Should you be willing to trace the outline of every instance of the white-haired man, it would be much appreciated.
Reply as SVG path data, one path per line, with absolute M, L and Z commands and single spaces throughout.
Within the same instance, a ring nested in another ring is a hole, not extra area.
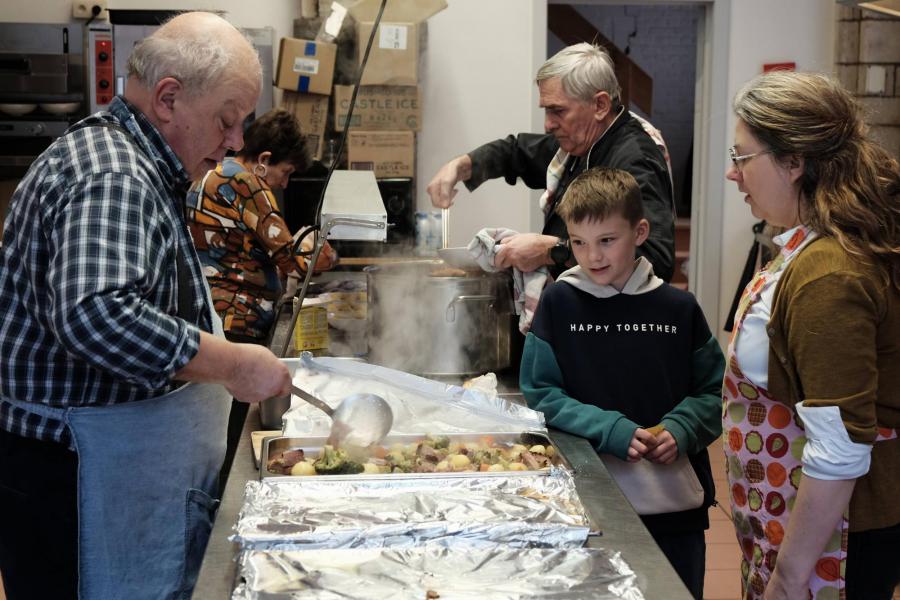
M 126 90 L 107 109 L 76 124 L 35 161 L 13 196 L 0 253 L 0 493 L 0 565 L 8 598 L 188 598 L 194 585 L 216 507 L 216 478 L 223 459 L 231 396 L 249 403 L 289 392 L 289 370 L 262 346 L 230 343 L 215 334 L 221 332 L 183 215 L 186 186 L 242 145 L 242 123 L 255 105 L 262 85 L 259 59 L 251 44 L 230 24 L 209 12 L 178 15 L 136 46 L 129 61 Z
M 444 208 L 451 205 L 456 194 L 455 185 L 462 181 L 471 192 L 486 180 L 502 177 L 511 185 L 520 178 L 531 189 L 545 189 L 540 205 L 546 217 L 542 234 L 522 233 L 503 239 L 495 260 L 497 267 L 513 266 L 526 273 L 547 264 L 552 274 L 557 275 L 573 264 L 565 225 L 554 210 L 568 184 L 576 175 L 594 166 L 619 168 L 632 174 L 639 183 L 646 216 L 650 223 L 650 236 L 638 249 L 638 254 L 649 259 L 657 276 L 669 282 L 674 271 L 674 218 L 671 180 L 663 143 L 658 131 L 622 106 L 619 87 L 609 55 L 598 46 L 582 43 L 565 48 L 546 61 L 537 72 L 536 81 L 540 94 L 540 105 L 545 111 L 545 134 L 520 133 L 486 144 L 443 165 L 426 188 L 434 206 Z

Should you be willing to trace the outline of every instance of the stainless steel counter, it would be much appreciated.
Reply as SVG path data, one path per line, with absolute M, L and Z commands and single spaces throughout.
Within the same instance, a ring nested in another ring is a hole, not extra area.
M 638 584 L 647 599 L 690 600 L 690 595 L 676 574 L 612 479 L 588 442 L 581 438 L 551 429 L 550 436 L 555 446 L 562 452 L 574 469 L 576 486 L 583 504 L 602 531 L 602 536 L 589 538 L 588 547 L 602 547 L 619 551 L 638 576 Z M 228 599 L 235 584 L 237 544 L 228 541 L 242 505 L 245 482 L 258 477 L 251 446 L 250 432 L 261 429 L 258 408 L 253 405 L 249 411 L 201 569 L 199 579 L 193 595 L 195 599 Z M 271 343 L 273 348 L 280 348 L 288 327 L 282 319 Z

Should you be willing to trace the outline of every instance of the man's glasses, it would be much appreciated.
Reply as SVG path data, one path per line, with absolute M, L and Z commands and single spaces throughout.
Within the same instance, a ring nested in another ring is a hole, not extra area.
M 773 151 L 768 149 L 753 153 L 741 155 L 738 155 L 734 146 L 731 146 L 728 150 L 732 163 L 740 173 L 742 164 L 752 158 L 764 154 L 770 153 Z

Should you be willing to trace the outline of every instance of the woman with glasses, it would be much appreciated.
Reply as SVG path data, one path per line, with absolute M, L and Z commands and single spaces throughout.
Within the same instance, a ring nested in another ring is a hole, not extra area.
M 725 446 L 733 517 L 742 551 L 744 597 L 773 599 L 838 598 L 875 600 L 890 599 L 900 579 L 900 345 L 900 176 L 897 160 L 869 139 L 857 103 L 836 82 L 822 75 L 774 71 L 752 80 L 734 99 L 737 122 L 727 178 L 736 183 L 753 215 L 785 230 L 775 238 L 780 252 L 745 288 L 736 313 L 723 389 Z

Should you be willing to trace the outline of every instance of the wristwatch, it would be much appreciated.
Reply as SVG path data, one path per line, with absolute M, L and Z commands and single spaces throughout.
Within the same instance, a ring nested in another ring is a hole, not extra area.
M 563 266 L 569 259 L 571 255 L 570 243 L 568 239 L 562 239 L 560 238 L 554 246 L 550 247 L 548 251 L 549 257 L 556 265 Z

